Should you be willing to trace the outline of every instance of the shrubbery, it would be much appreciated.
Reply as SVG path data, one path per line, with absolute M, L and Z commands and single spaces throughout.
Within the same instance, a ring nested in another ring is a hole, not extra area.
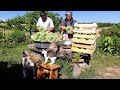
M 101 35 L 110 36 L 116 36 L 120 37 L 120 24 L 116 25 L 114 25 L 110 28 L 106 30 L 102 30 Z
M 11 42 L 19 43 L 24 42 L 26 41 L 26 37 L 25 32 L 17 30 L 15 30 L 7 36 L 7 40 Z
M 101 52 L 107 53 L 120 55 L 120 24 L 115 24 L 117 25 L 114 25 L 110 28 L 106 30 L 102 30 L 101 35 L 101 36 L 98 40 L 97 45 L 98 43 L 97 47 L 98 45 L 98 50 Z
M 4 32 L 0 31 L 0 39 L 4 38 L 3 37 L 3 33 Z
M 104 27 L 108 27 L 114 25 L 113 23 L 97 23 L 98 27 L 100 28 Z

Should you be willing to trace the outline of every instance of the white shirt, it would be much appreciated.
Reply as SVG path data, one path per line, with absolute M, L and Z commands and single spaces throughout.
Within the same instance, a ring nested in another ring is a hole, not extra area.
M 35 25 L 38 26 L 42 26 L 46 29 L 44 30 L 49 30 L 51 27 L 54 28 L 54 25 L 52 19 L 48 17 L 47 18 L 45 22 L 43 22 L 41 16 L 38 20 L 37 24 Z

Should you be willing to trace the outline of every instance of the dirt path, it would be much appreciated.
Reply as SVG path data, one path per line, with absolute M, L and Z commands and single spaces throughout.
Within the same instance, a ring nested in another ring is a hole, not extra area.
M 99 75 L 94 79 L 120 79 L 120 67 L 114 66 L 116 67 L 109 67 L 99 71 L 98 73 Z
M 100 32 L 103 30 L 98 28 L 96 31 L 97 37 L 97 38 L 100 37 Z

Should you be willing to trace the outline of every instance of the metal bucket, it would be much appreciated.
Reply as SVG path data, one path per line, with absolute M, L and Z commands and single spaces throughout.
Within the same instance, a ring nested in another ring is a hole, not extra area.
M 34 42 L 36 48 L 41 49 L 39 48 L 44 49 L 49 48 L 50 42 Z
M 72 44 L 72 40 L 63 40 L 58 42 L 60 43 L 58 44 L 66 46 L 71 46 Z
M 61 48 L 71 48 L 72 46 L 72 40 L 63 40 L 59 42 L 59 45 L 63 47 Z

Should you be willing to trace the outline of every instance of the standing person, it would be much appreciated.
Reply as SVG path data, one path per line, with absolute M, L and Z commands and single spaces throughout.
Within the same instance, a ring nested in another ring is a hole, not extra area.
M 43 28 L 46 30 L 44 31 L 52 32 L 54 29 L 54 24 L 52 20 L 52 19 L 47 16 L 45 11 L 41 11 L 40 14 L 40 19 L 39 17 L 36 27 L 37 25 L 37 29 L 38 31 L 40 27 L 43 26 Z
M 66 17 L 64 21 L 59 25 L 59 30 L 60 28 L 63 32 L 63 38 L 64 40 L 68 40 L 69 39 L 68 36 L 68 32 L 67 34 L 66 27 L 69 26 L 70 26 L 74 29 L 75 20 L 74 20 L 72 16 L 73 16 L 71 11 L 67 11 L 65 14 Z

